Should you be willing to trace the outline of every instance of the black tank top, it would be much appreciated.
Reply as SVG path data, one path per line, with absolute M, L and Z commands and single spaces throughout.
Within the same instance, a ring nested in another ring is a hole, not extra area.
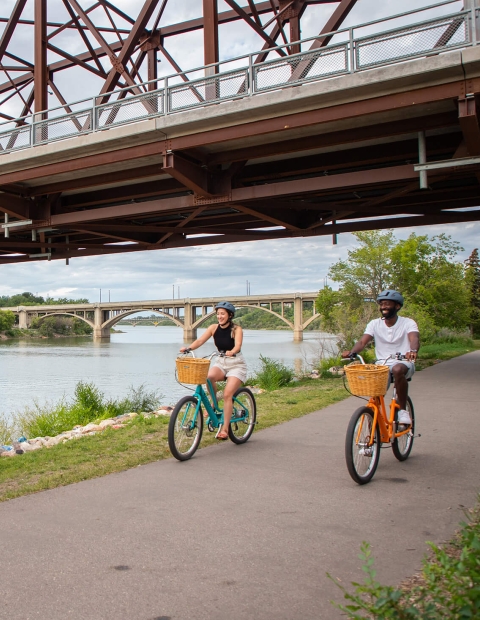
M 231 334 L 232 328 L 230 322 L 227 327 L 223 328 L 219 325 L 214 333 L 213 338 L 218 351 L 229 351 L 233 349 L 235 345 L 235 341 Z

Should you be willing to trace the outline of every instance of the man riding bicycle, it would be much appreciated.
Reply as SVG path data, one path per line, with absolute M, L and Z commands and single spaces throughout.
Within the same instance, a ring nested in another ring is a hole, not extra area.
M 398 316 L 398 313 L 403 306 L 405 300 L 401 294 L 393 290 L 385 290 L 378 295 L 377 300 L 382 317 L 369 322 L 363 335 L 350 351 L 344 351 L 341 357 L 348 357 L 361 351 L 373 340 L 375 341 L 375 354 L 379 363 L 389 365 L 397 393 L 397 401 L 400 407 L 398 415 L 398 423 L 404 425 L 410 425 L 412 421 L 409 413 L 406 409 L 408 390 L 408 381 L 413 375 L 415 371 L 415 362 L 420 343 L 418 326 L 415 321 L 409 318 Z M 395 357 L 397 353 L 401 353 L 406 359 L 399 360 Z

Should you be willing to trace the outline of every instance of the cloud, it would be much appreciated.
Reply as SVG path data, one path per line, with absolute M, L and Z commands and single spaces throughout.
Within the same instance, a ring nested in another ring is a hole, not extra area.
M 225 297 L 245 294 L 248 280 L 252 294 L 313 291 L 322 287 L 331 265 L 340 259 L 346 259 L 348 252 L 356 244 L 352 234 L 339 235 L 338 245 L 333 245 L 330 237 L 299 238 L 286 240 L 259 241 L 168 250 L 142 252 L 111 256 L 71 259 L 69 267 L 62 261 L 40 262 L 29 264 L 3 266 L 0 294 L 9 295 L 25 291 L 46 295 L 75 298 L 86 297 L 92 302 L 98 301 L 102 289 L 102 300 L 123 301 L 131 300 L 168 299 L 174 297 Z M 465 250 L 457 258 L 463 261 L 480 242 L 480 222 L 401 229 L 393 231 L 398 239 L 405 239 L 410 233 L 434 235 L 444 233 L 461 242 Z

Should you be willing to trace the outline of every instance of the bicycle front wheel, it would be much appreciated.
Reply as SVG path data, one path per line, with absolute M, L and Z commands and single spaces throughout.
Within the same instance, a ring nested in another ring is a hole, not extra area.
M 412 424 L 408 432 L 394 439 L 392 445 L 392 449 L 395 457 L 400 461 L 406 460 L 409 456 L 413 446 L 415 425 L 415 421 L 413 404 L 409 396 L 407 399 L 407 403 L 406 408 L 409 413 L 412 420 Z M 396 417 L 398 416 L 398 410 L 397 408 Z
M 354 412 L 347 428 L 345 447 L 345 453 L 347 468 L 353 480 L 361 485 L 369 482 L 375 473 L 378 463 L 380 455 L 380 432 L 377 424 L 375 428 L 373 445 L 369 445 L 372 431 L 374 417 L 374 413 L 369 407 L 361 407 Z
M 231 422 L 228 431 L 229 437 L 231 441 L 237 444 L 245 443 L 250 437 L 253 432 L 256 421 L 256 403 L 252 392 L 247 388 L 242 387 L 233 395 L 233 418 L 242 418 L 241 420 Z
M 191 396 L 187 396 L 179 400 L 171 415 L 168 431 L 168 441 L 170 450 L 175 458 L 181 461 L 189 460 L 196 451 L 200 443 L 203 430 L 203 416 L 197 400 Z

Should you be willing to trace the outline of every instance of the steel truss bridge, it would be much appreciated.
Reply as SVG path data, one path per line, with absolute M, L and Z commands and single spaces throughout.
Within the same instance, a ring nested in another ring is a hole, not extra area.
M 136 15 L 126 14 L 108 0 L 87 3 L 79 0 L 16 0 L 9 15 L 0 15 L 0 118 L 0 209 L 5 215 L 0 242 L 0 264 L 56 259 L 233 242 L 324 235 L 363 230 L 475 221 L 479 219 L 480 131 L 477 108 L 480 91 L 480 0 L 446 1 L 373 22 L 342 27 L 352 10 L 362 6 L 362 0 L 271 0 L 267 2 L 223 0 L 220 11 L 218 0 L 202 0 L 197 17 L 177 24 L 166 18 L 174 0 L 145 0 Z M 220 61 L 219 32 L 231 24 L 254 32 L 261 48 L 238 58 Z M 170 41 L 189 43 L 190 32 L 204 32 L 203 66 L 185 70 L 173 54 Z M 301 21 L 323 5 L 327 19 L 314 39 L 301 40 Z M 67 90 L 72 81 L 97 90 L 86 100 L 72 102 Z M 157 60 L 161 57 L 171 68 L 171 73 L 159 75 Z M 32 40 L 32 50 L 23 41 Z
M 182 328 L 185 342 L 190 342 L 197 337 L 197 328 L 215 314 L 214 307 L 223 298 L 201 298 L 127 302 L 113 302 L 93 304 L 78 304 L 27 306 L 4 308 L 17 314 L 19 327 L 25 329 L 29 327 L 33 319 L 55 316 L 68 316 L 82 320 L 93 328 L 94 341 L 110 341 L 110 330 L 115 324 L 131 315 L 146 311 L 150 311 L 162 317 L 170 319 L 175 325 Z M 239 296 L 228 299 L 238 308 L 248 308 L 261 309 L 279 318 L 293 331 L 294 342 L 303 341 L 303 331 L 320 315 L 316 313 L 314 303 L 318 292 L 307 293 L 304 292 L 254 296 Z M 293 321 L 286 316 L 286 308 L 293 309 Z

